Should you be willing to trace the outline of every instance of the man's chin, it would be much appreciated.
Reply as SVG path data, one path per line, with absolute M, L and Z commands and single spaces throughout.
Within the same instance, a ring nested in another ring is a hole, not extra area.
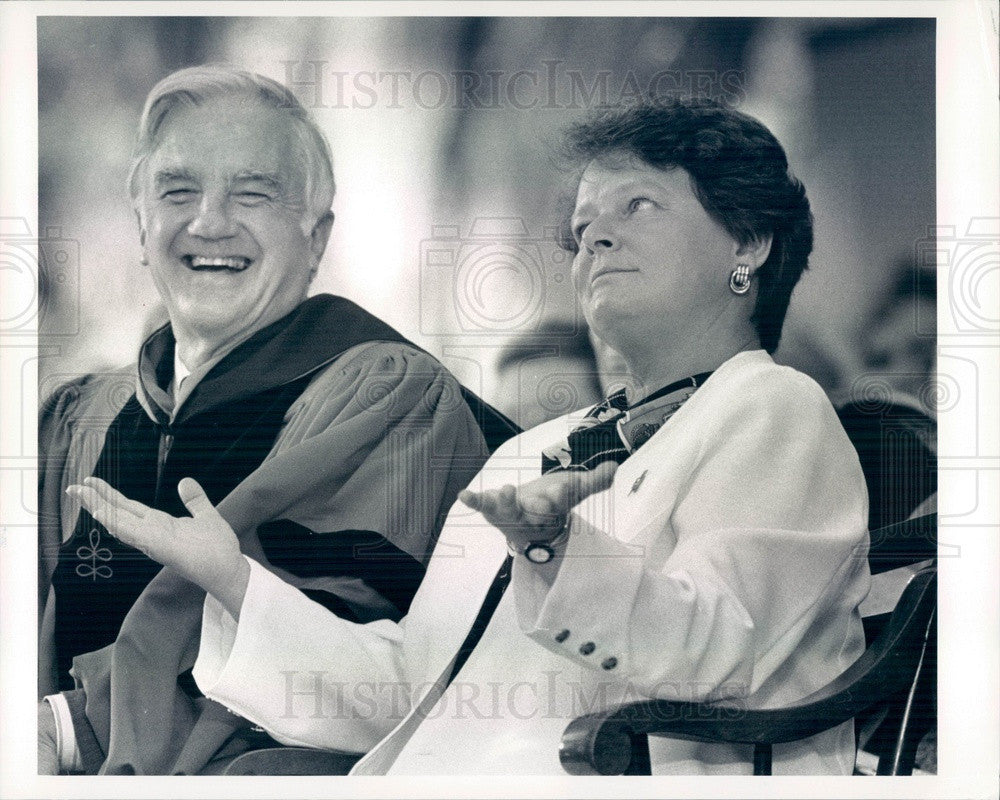
M 252 310 L 236 303 L 218 307 L 205 307 L 195 304 L 182 309 L 175 309 L 170 312 L 171 323 L 179 336 L 195 336 L 203 340 L 223 342 L 233 338 L 251 334 L 264 325 L 258 325 Z
M 171 323 L 178 338 L 194 337 L 203 341 L 221 346 L 241 341 L 289 313 L 301 302 L 280 302 L 276 299 L 262 307 L 256 302 L 241 302 L 235 297 L 229 301 L 209 304 L 195 301 L 170 309 Z

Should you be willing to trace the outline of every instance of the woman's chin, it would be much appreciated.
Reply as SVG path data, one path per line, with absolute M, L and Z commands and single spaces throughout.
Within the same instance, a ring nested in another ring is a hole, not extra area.
M 630 305 L 620 297 L 616 297 L 610 293 L 603 293 L 598 297 L 593 298 L 587 310 L 586 317 L 589 325 L 599 338 L 615 349 L 621 349 L 617 344 L 631 337 L 631 331 L 635 328 L 637 312 L 635 305 Z

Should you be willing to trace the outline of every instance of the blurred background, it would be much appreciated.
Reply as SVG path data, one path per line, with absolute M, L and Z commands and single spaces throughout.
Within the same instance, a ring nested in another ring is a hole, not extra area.
M 590 403 L 594 382 L 577 380 L 585 331 L 569 290 L 569 259 L 553 238 L 572 181 L 555 156 L 560 129 L 593 109 L 643 94 L 712 96 L 762 119 L 784 144 L 794 170 L 807 186 L 816 219 L 816 248 L 792 302 L 778 359 L 813 375 L 838 402 L 857 396 L 874 403 L 902 391 L 933 412 L 934 278 L 923 271 L 935 217 L 935 21 L 926 19 L 566 18 L 160 18 L 42 17 L 38 20 L 40 221 L 42 252 L 40 394 L 78 374 L 133 362 L 143 335 L 166 317 L 140 258 L 137 230 L 125 186 L 134 132 L 146 92 L 174 69 L 208 61 L 229 61 L 287 83 L 313 112 L 332 143 L 338 189 L 334 234 L 312 292 L 335 292 L 357 301 L 443 360 L 461 380 L 523 423 L 553 416 Z

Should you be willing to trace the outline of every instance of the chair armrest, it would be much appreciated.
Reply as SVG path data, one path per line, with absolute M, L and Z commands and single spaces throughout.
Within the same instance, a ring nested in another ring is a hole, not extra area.
M 639 701 L 574 719 L 565 729 L 558 754 L 565 770 L 571 774 L 621 775 L 630 764 L 633 736 L 662 735 L 685 740 L 769 745 L 803 739 L 845 722 L 870 707 L 908 688 L 931 627 L 936 603 L 936 566 L 930 566 L 913 575 L 888 623 L 870 648 L 847 670 L 824 687 L 790 706 L 770 709 L 749 709 L 738 702 L 706 703 L 663 700 Z

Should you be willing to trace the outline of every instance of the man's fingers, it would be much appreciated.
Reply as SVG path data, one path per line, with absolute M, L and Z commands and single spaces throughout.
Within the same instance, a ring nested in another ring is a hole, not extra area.
M 599 465 L 595 470 L 591 471 L 585 479 L 581 488 L 582 493 L 581 498 L 586 496 L 606 489 L 611 486 L 613 479 L 618 467 L 617 463 L 613 461 L 606 461 Z
M 140 519 L 145 518 L 151 509 L 143 504 L 136 501 L 131 500 L 104 481 L 95 477 L 84 478 L 84 485 L 95 491 L 100 498 L 102 502 L 120 511 Z
M 178 494 L 187 509 L 194 518 L 204 517 L 219 517 L 217 510 L 208 498 L 201 486 L 194 479 L 187 477 L 181 480 L 178 485 Z
M 139 547 L 139 541 L 141 537 L 138 527 L 133 524 L 135 516 L 123 514 L 117 506 L 104 499 L 92 485 L 73 485 L 67 488 L 67 493 L 81 502 L 83 506 L 95 520 L 107 529 L 109 533 L 129 545 Z

